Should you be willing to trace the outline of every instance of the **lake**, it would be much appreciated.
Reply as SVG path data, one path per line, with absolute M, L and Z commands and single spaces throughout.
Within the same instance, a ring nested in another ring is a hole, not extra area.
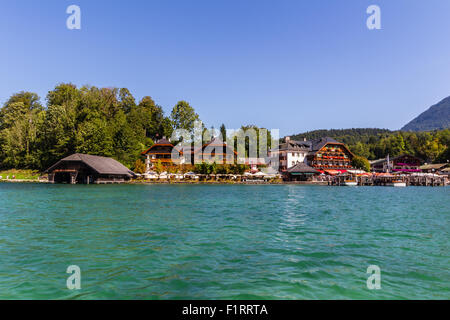
M 0 299 L 446 299 L 450 298 L 450 191 L 449 187 L 344 187 L 279 185 L 63 185 L 0 183 Z M 378 265 L 381 271 L 381 290 L 369 290 L 366 284 L 368 265 Z M 81 290 L 69 290 L 66 286 L 69 265 L 78 265 L 81 271 Z

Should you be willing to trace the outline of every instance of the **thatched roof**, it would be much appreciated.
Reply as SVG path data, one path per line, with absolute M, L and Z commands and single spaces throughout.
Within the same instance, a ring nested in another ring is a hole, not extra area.
M 51 172 L 62 164 L 66 162 L 81 162 L 88 166 L 99 174 L 125 175 L 130 177 L 135 176 L 134 172 L 130 170 L 119 162 L 111 158 L 92 155 L 82 154 L 77 153 L 64 158 L 45 171 L 47 172 Z

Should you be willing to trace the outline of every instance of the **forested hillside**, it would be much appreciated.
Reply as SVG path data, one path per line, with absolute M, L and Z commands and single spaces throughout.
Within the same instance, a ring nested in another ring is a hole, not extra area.
M 330 129 L 316 130 L 295 135 L 291 136 L 292 139 L 297 140 L 302 140 L 304 137 L 308 140 L 312 139 L 316 139 L 328 136 L 336 139 L 346 144 L 351 145 L 360 142 L 368 143 L 370 141 L 375 141 L 378 136 L 384 136 L 388 135 L 393 132 L 387 129 L 369 128 L 353 128 L 351 129 Z
M 450 159 L 450 129 L 426 132 L 414 132 L 392 131 L 386 129 L 358 128 L 346 129 L 317 130 L 291 136 L 293 140 L 312 139 L 328 136 L 333 138 L 348 145 L 351 151 L 357 155 L 364 157 L 371 160 L 383 158 L 388 154 L 395 157 L 404 153 L 412 154 L 428 162 L 444 162 Z
M 145 96 L 138 103 L 127 88 L 100 88 L 89 86 L 78 88 L 71 84 L 60 84 L 47 94 L 45 106 L 41 105 L 40 99 L 35 93 L 23 92 L 12 95 L 0 111 L 0 167 L 4 169 L 13 168 L 23 168 L 43 170 L 63 157 L 76 153 L 85 153 L 113 157 L 129 167 L 133 167 L 135 161 L 139 158 L 139 154 L 155 140 L 163 135 L 170 137 L 174 128 L 183 128 L 188 129 L 193 125 L 193 121 L 199 118 L 192 107 L 185 101 L 178 102 L 169 116 L 164 115 L 162 107 L 156 104 L 150 96 Z

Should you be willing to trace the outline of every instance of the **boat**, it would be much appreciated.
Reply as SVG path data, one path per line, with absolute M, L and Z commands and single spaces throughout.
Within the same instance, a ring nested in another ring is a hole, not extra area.
M 389 183 L 387 183 L 388 186 L 399 187 L 406 187 L 406 182 L 404 182 L 400 180 L 395 180 Z
M 344 183 L 345 186 L 357 186 L 357 181 L 353 180 L 345 180 Z

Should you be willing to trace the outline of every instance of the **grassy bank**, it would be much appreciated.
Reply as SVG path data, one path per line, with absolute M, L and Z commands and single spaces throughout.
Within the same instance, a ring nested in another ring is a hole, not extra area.
M 34 170 L 21 170 L 12 169 L 8 170 L 0 171 L 0 175 L 2 180 L 6 180 L 9 175 L 9 179 L 13 179 L 14 175 L 14 179 L 21 180 L 38 180 L 39 176 L 41 176 L 41 172 Z

